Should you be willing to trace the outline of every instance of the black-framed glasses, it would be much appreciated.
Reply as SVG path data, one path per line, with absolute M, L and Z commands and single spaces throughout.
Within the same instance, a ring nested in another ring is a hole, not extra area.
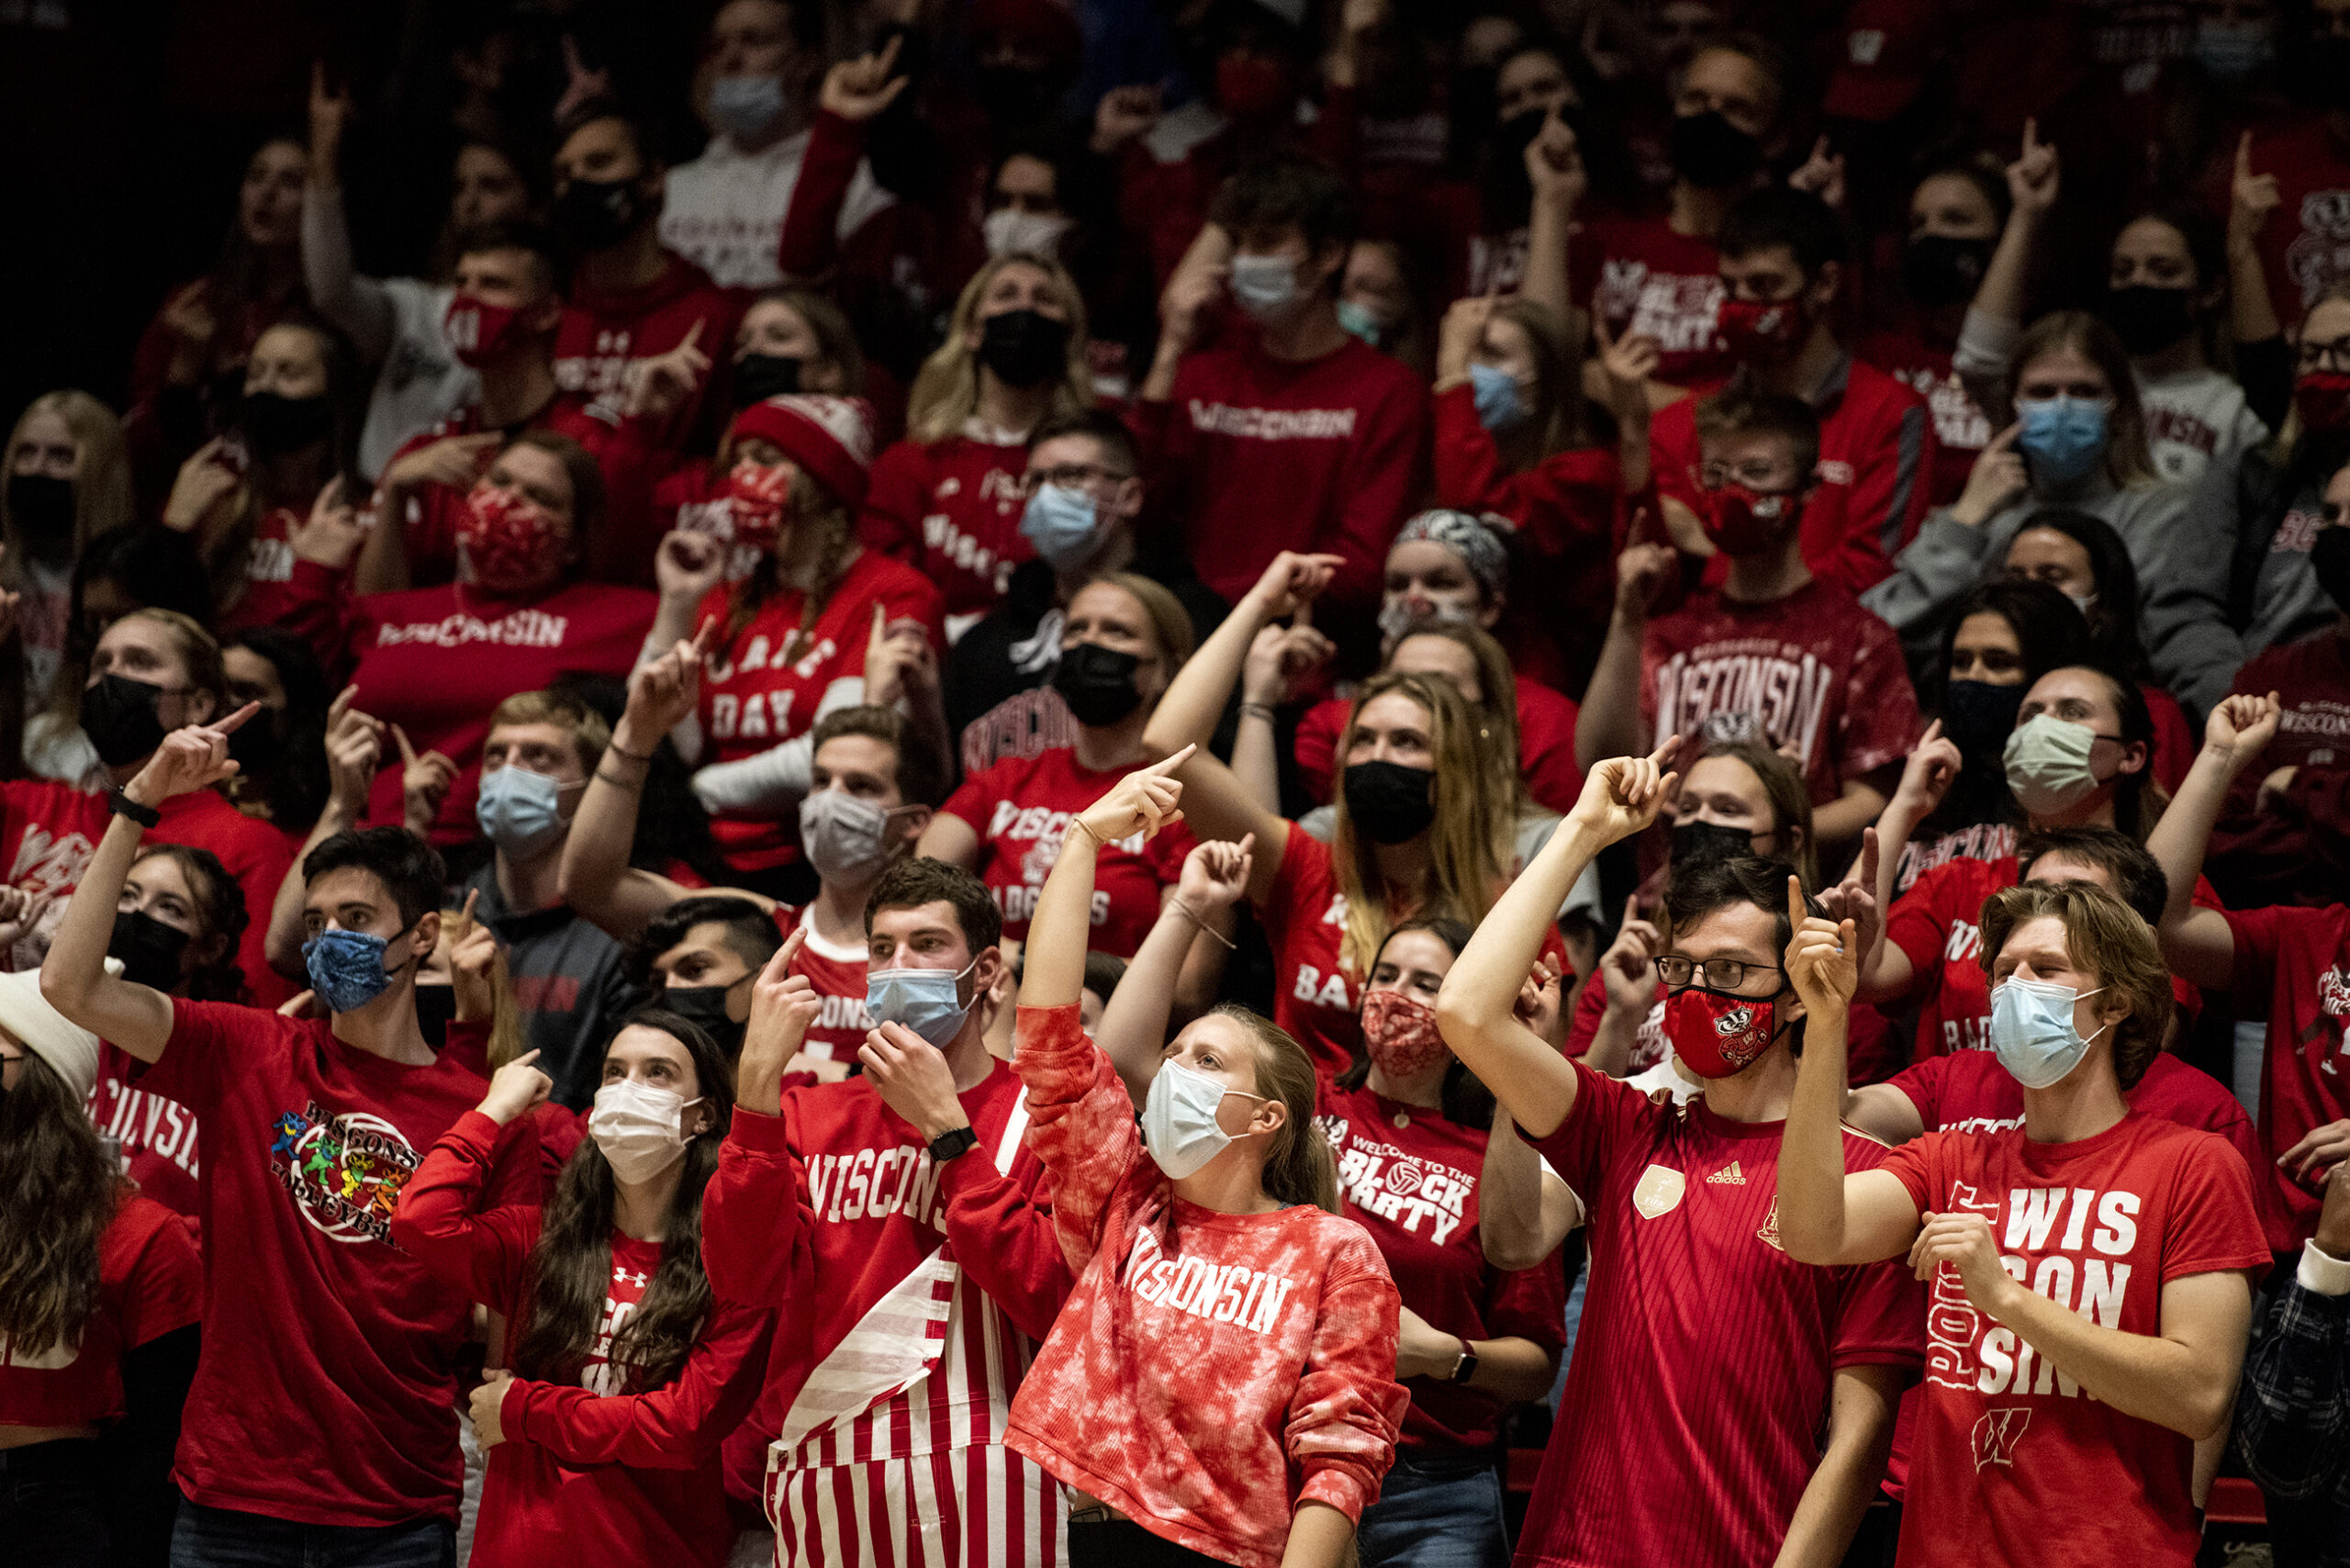
M 2321 369 L 2336 373 L 2350 372 L 2350 336 L 2325 342 L 2303 341 L 2298 347 L 2298 365 L 2302 370 Z
M 1785 972 L 1782 966 L 1725 958 L 1694 961 L 1680 956 L 1668 955 L 1651 959 L 1656 975 L 1669 990 L 1677 991 L 1695 983 L 1707 990 L 1732 992 L 1740 991 L 1751 971 Z
M 1044 485 L 1049 484 L 1075 490 L 1094 482 L 1114 485 L 1133 476 L 1090 464 L 1068 464 L 1043 470 L 1032 470 L 1022 476 L 1021 487 L 1023 495 L 1032 495 Z

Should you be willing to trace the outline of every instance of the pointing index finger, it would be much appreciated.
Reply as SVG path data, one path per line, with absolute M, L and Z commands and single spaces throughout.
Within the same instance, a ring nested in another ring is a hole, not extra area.
M 1791 873 L 1788 878 L 1788 910 L 1791 928 L 1799 932 L 1808 917 L 1808 912 L 1806 907 L 1799 876 Z
M 229 735 L 247 722 L 258 711 L 261 705 L 258 701 L 250 701 L 224 718 L 206 727 L 208 733 L 223 736 Z
M 1142 770 L 1147 777 L 1165 777 L 1187 762 L 1198 748 L 1196 743 L 1190 743 L 1159 761 Z
M 419 759 L 408 738 L 398 724 L 393 723 L 390 727 L 401 755 L 404 766 L 412 768 Z

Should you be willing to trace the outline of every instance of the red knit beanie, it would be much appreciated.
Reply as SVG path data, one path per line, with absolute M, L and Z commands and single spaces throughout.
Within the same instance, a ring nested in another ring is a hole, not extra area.
M 861 398 L 811 394 L 776 396 L 744 409 L 736 417 L 731 431 L 735 441 L 756 436 L 772 442 L 853 512 L 865 501 L 873 454 L 873 416 L 870 405 Z

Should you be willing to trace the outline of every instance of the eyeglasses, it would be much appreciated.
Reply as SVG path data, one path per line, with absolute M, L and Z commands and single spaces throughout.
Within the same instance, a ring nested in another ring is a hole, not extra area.
M 2298 360 L 2300 367 L 2306 370 L 2321 368 L 2334 373 L 2350 372 L 2350 336 L 2325 342 L 2303 341 L 2299 346 Z
M 1024 476 L 1021 482 L 1022 495 L 1031 495 L 1046 484 L 1067 488 L 1080 488 L 1095 480 L 1112 486 L 1133 476 L 1088 464 L 1069 464 L 1044 470 L 1032 470 Z
M 1695 961 L 1678 956 L 1663 956 L 1651 960 L 1655 972 L 1668 990 L 1678 991 L 1695 983 L 1707 990 L 1735 992 L 1740 990 L 1751 971 L 1784 972 L 1782 966 L 1723 958 Z

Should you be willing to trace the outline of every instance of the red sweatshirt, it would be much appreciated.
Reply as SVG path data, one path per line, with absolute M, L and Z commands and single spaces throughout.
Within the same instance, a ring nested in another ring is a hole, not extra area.
M 470 489 L 433 483 L 414 487 L 408 496 L 400 521 L 405 555 L 411 584 L 432 585 L 452 581 L 457 574 L 457 536 Z M 612 437 L 614 421 L 591 414 L 584 395 L 558 393 L 551 403 L 525 423 L 525 429 L 561 434 L 578 442 L 592 454 L 600 454 Z M 387 468 L 418 451 L 447 438 L 483 433 L 478 405 L 470 405 L 402 443 L 386 465 Z M 484 454 L 479 471 L 487 474 L 491 457 Z
M 1555 644 L 1564 672 L 1563 689 L 1582 689 L 1597 658 L 1613 605 L 1617 543 L 1625 524 L 1621 476 L 1615 453 L 1596 447 L 1554 452 L 1523 473 L 1505 474 L 1497 446 L 1476 415 L 1473 390 L 1465 384 L 1436 395 L 1433 464 L 1436 505 L 1506 518 L 1516 528 L 1515 620 Z
M 293 579 L 298 614 L 287 626 L 309 640 L 333 678 L 359 685 L 359 709 L 404 729 L 418 751 L 439 750 L 460 767 L 432 831 L 436 846 L 466 842 L 479 836 L 475 810 L 480 756 L 492 711 L 509 695 L 543 689 L 566 671 L 625 678 L 632 667 L 656 608 L 655 595 L 636 589 L 579 582 L 561 586 L 533 603 L 496 599 L 476 585 L 451 585 L 352 599 L 335 577 L 309 563 L 298 563 Z M 396 747 L 371 793 L 368 822 L 397 825 L 403 819 L 400 762 Z
M 697 266 L 666 251 L 663 269 L 651 282 L 635 288 L 608 291 L 595 286 L 582 271 L 576 275 L 554 341 L 554 375 L 561 391 L 586 398 L 590 411 L 609 423 L 618 421 L 631 364 L 674 350 L 696 323 L 700 323 L 699 349 L 714 360 L 723 359 L 731 343 L 736 308 L 733 299 Z M 667 420 L 656 446 L 671 454 L 682 448 L 697 420 L 709 383 L 707 377 Z
M 1112 1064 L 1084 1034 L 1076 1006 L 1020 1009 L 1018 1066 L 1035 1119 L 1028 1141 L 1052 1175 L 1062 1249 L 1080 1271 L 1076 1289 L 1021 1388 L 1006 1442 L 1069 1484 L 1115 1507 L 1157 1536 L 1241 1568 L 1279 1568 L 1296 1506 L 1318 1500 L 1358 1520 L 1387 1473 L 1410 1395 L 1393 1380 L 1400 1299 L 1377 1246 L 1360 1226 L 1305 1204 L 1260 1215 L 1221 1214 L 1181 1201 L 1145 1149 L 1127 1092 Z
M 1050 1478 L 1000 1449 L 1015 1384 L 1069 1292 L 1071 1275 L 1053 1229 L 1040 1164 L 1021 1141 L 1028 1114 L 1011 1070 L 1000 1064 L 960 1099 L 980 1143 L 944 1167 L 930 1160 L 923 1136 L 889 1108 L 865 1078 L 786 1091 L 777 1117 L 738 1109 L 704 1200 L 704 1260 L 718 1298 L 778 1310 L 777 1331 L 753 1428 L 768 1442 L 765 1453 L 729 1447 L 730 1484 L 760 1496 L 793 1562 L 792 1541 L 824 1531 L 815 1511 L 845 1495 L 862 1525 L 873 1498 L 916 1459 L 959 1495 L 933 1505 L 969 1533 L 970 1561 L 1030 1560 L 999 1533 L 1046 1529 L 1057 1543 L 1061 1507 Z M 791 1249 L 773 1244 L 778 1233 L 800 1238 Z
M 476 1549 L 485 1562 L 563 1568 L 577 1561 L 578 1541 L 593 1540 L 599 1555 L 619 1562 L 723 1564 L 736 1534 L 725 1510 L 719 1460 L 720 1442 L 744 1418 L 759 1386 L 772 1313 L 732 1303 L 713 1306 L 676 1378 L 645 1394 L 618 1395 L 623 1376 L 607 1359 L 615 1335 L 633 1314 L 663 1257 L 660 1244 L 636 1242 L 615 1231 L 611 1239 L 613 1274 L 596 1338 L 575 1386 L 524 1380 L 509 1384 L 499 1407 L 505 1441 L 488 1451 Z M 510 1348 L 530 1323 L 534 1303 L 529 1282 L 543 1215 L 535 1204 L 479 1208 L 501 1128 L 474 1110 L 465 1114 L 433 1145 L 401 1194 L 392 1238 L 439 1278 L 506 1316 Z M 768 1243 L 788 1252 L 794 1239 L 783 1233 Z
M 1034 548 L 1019 532 L 1025 504 L 1017 488 L 1026 468 L 1025 441 L 996 441 L 968 432 L 926 444 L 906 439 L 883 451 L 875 461 L 858 533 L 866 544 L 912 566 L 940 587 L 948 617 L 976 618 L 992 609 L 1006 592 L 1013 568 L 1035 555 Z
M 1365 610 L 1376 604 L 1388 547 L 1423 487 L 1427 422 L 1426 391 L 1410 369 L 1356 340 L 1310 363 L 1281 362 L 1265 354 L 1250 333 L 1183 359 L 1169 402 L 1137 401 L 1131 415 L 1151 476 L 1152 496 L 1181 527 L 1194 568 L 1210 588 L 1237 603 L 1280 550 L 1334 553 L 1345 560 L 1324 599 Z
M 1892 558 L 1914 537 L 1930 507 L 1937 444 L 1926 403 L 1916 392 L 1881 371 L 1847 356 L 1816 403 L 1821 419 L 1816 487 L 1805 504 L 1800 527 L 1803 555 L 1812 574 L 1857 596 L 1890 574 Z M 1696 398 L 1662 409 L 1651 420 L 1652 467 L 1659 494 L 1696 508 L 1700 451 L 1695 422 Z M 1727 557 L 1717 555 L 1709 565 L 1707 580 L 1718 582 L 1727 574 Z

